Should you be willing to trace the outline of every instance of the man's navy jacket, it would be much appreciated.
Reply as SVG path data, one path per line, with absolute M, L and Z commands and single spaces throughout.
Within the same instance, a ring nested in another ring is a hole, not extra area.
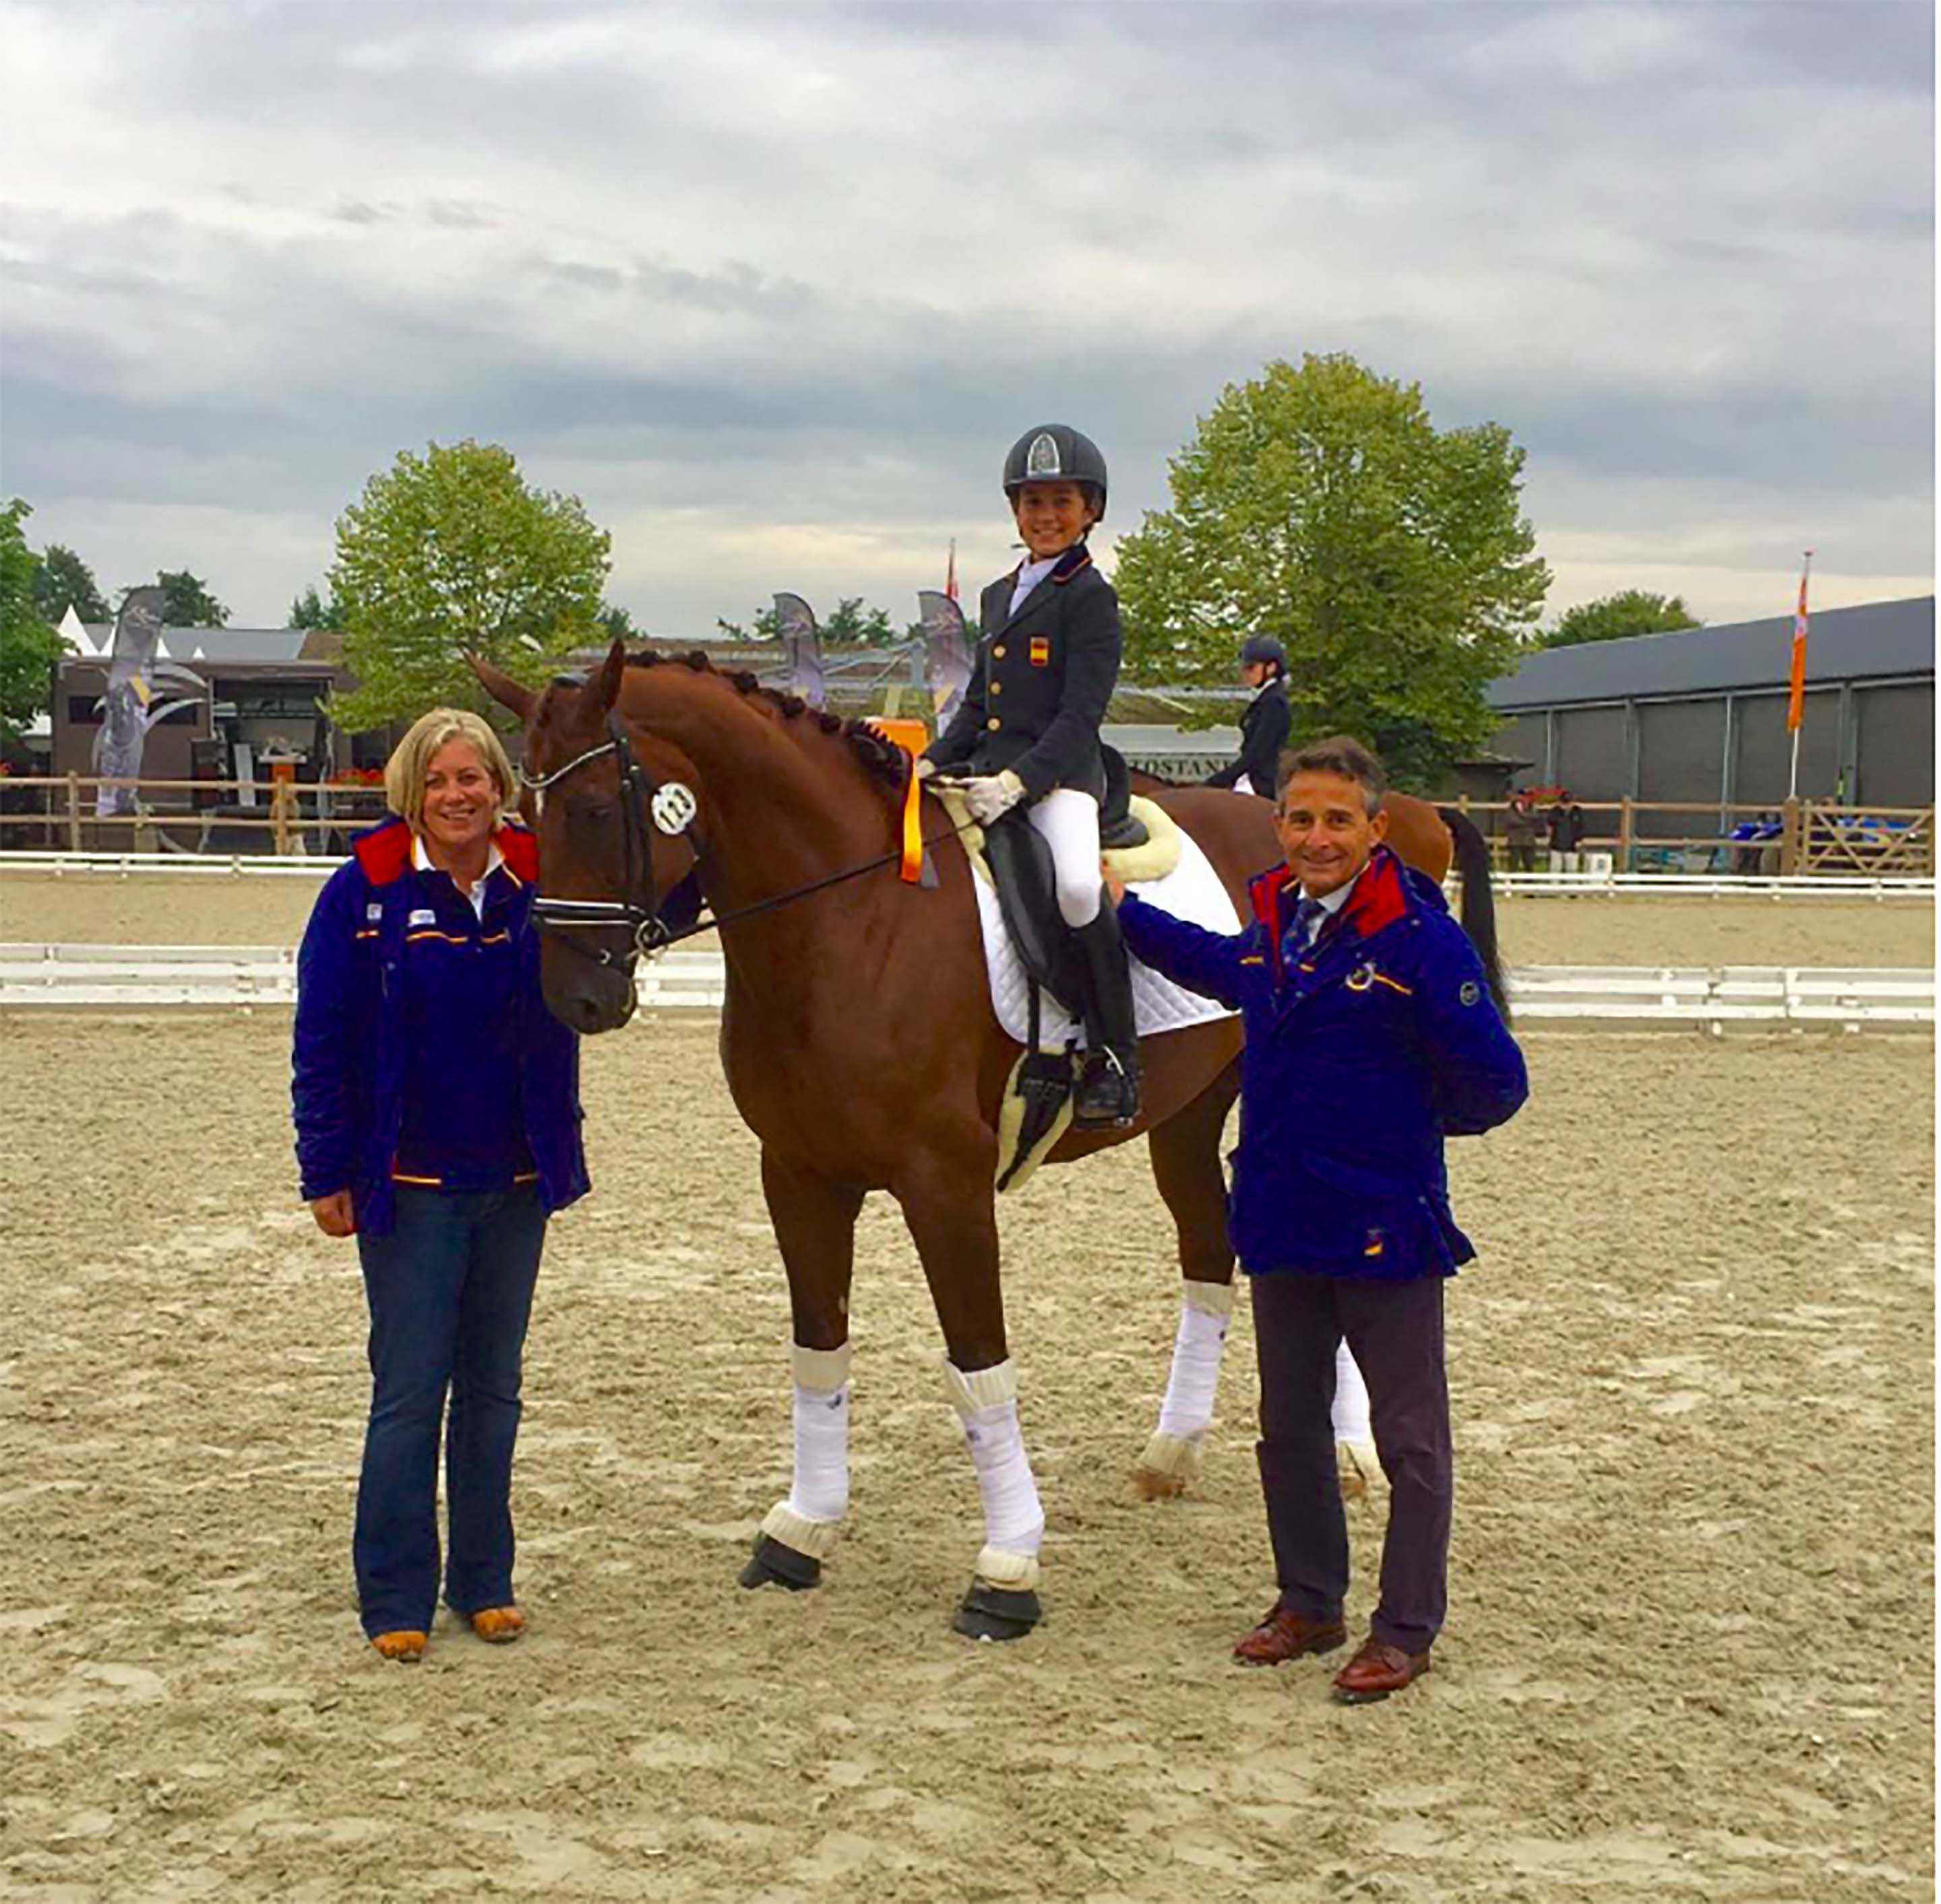
M 1508 1120 L 1528 1094 L 1524 1059 L 1490 996 L 1480 960 L 1434 884 L 1379 847 L 1343 907 L 1290 968 L 1282 943 L 1299 889 L 1284 865 L 1252 882 L 1255 922 L 1236 937 L 1211 933 L 1129 895 L 1118 911 L 1126 940 L 1137 957 L 1186 987 L 1241 1010 L 1245 1024 L 1239 1144 L 1233 1154 L 1229 1236 L 1243 1268 L 1254 1273 L 1290 1270 L 1399 1279 L 1453 1272 L 1475 1254 L 1450 1212 L 1443 1136 L 1480 1132 Z
M 374 1235 L 388 1232 L 394 1217 L 393 1173 L 406 1099 L 406 942 L 467 937 L 480 921 L 445 875 L 420 873 L 413 866 L 411 830 L 395 818 L 356 837 L 353 857 L 333 873 L 318 897 L 298 955 L 298 998 L 294 1034 L 293 1099 L 302 1195 L 306 1201 L 350 1189 L 359 1229 Z M 484 931 L 509 933 L 518 964 L 515 1047 L 523 1126 L 543 1208 L 552 1212 L 575 1200 L 589 1188 L 581 1141 L 577 1038 L 546 1010 L 539 988 L 537 936 L 528 918 L 538 869 L 536 842 L 525 829 L 505 824 L 494 836 L 515 889 L 501 906 L 489 905 Z M 430 1054 L 436 1075 L 417 1079 L 420 1098 L 449 1103 L 460 1120 L 478 1086 L 467 1050 L 457 1046 Z M 463 988 L 475 961 L 442 945 L 436 983 Z M 423 930 L 429 908 L 439 909 L 457 934 Z M 466 1001 L 445 997 L 462 1021 Z

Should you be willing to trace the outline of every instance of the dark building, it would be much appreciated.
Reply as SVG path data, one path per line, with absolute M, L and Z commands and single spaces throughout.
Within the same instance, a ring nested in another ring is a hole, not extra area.
M 1777 808 L 1787 796 L 1791 737 L 1786 726 L 1791 656 L 1792 618 L 1785 617 L 1538 651 L 1488 689 L 1488 700 L 1503 717 L 1492 751 L 1532 763 L 1525 781 L 1567 787 L 1579 800 L 1697 802 Z M 1815 612 L 1810 623 L 1798 790 L 1802 798 L 1873 808 L 1926 808 L 1935 800 L 1935 601 L 1932 596 Z

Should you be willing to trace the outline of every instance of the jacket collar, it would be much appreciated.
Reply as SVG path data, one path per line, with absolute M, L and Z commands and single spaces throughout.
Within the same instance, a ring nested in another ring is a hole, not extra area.
M 995 632 L 1001 632 L 1040 599 L 1046 586 L 1063 587 L 1092 567 L 1092 558 L 1087 544 L 1082 541 L 1064 552 L 1047 576 L 1018 604 L 1015 611 L 1007 611 Z M 1021 563 L 998 584 L 1001 588 L 1008 583 L 1015 587 L 1015 579 L 1024 564 Z
M 394 816 L 356 836 L 353 843 L 354 854 L 368 881 L 374 886 L 388 885 L 402 876 L 413 863 L 413 833 L 402 818 Z M 492 839 L 500 855 L 504 869 L 522 885 L 535 884 L 540 874 L 536 836 L 522 826 L 506 821 L 495 830 Z
M 1386 846 L 1378 846 L 1355 882 L 1355 888 L 1340 912 L 1323 923 L 1320 944 L 1331 943 L 1345 935 L 1365 940 L 1407 915 L 1411 905 L 1400 862 Z M 1300 893 L 1291 868 L 1284 863 L 1255 878 L 1249 890 L 1256 917 L 1266 928 L 1276 983 L 1283 981 L 1281 943 L 1285 924 Z

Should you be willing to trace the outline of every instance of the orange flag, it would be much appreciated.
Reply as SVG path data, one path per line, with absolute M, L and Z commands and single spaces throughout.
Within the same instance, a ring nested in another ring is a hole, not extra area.
M 1789 732 L 1797 732 L 1802 722 L 1808 620 L 1808 591 L 1811 552 L 1807 551 L 1802 577 L 1794 622 L 1791 659 L 1790 692 L 1787 723 Z

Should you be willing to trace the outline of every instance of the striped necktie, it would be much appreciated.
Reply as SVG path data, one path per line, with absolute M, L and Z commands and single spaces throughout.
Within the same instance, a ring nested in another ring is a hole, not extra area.
M 1288 955 L 1298 958 L 1317 936 L 1326 909 L 1320 900 L 1304 895 L 1298 903 L 1284 942 Z

